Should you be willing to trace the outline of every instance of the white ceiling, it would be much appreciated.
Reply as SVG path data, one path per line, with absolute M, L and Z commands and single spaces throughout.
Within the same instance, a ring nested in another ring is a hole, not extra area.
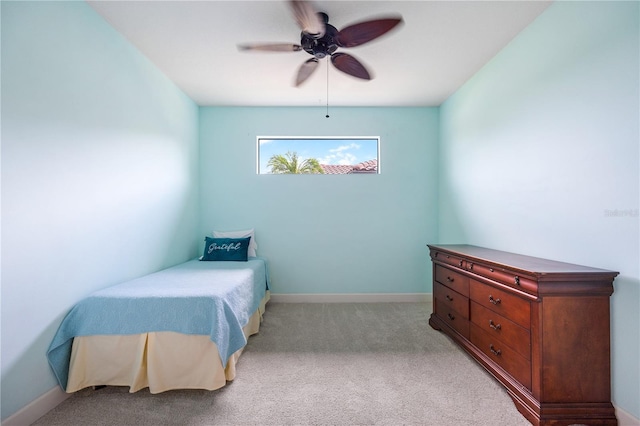
M 362 81 L 343 74 L 322 60 L 319 70 L 297 89 L 293 84 L 297 68 L 311 56 L 304 51 L 283 53 L 242 52 L 237 49 L 237 44 L 255 42 L 300 42 L 300 31 L 286 1 L 265 0 L 259 1 L 118 1 L 91 1 L 87 2 L 200 106 L 324 106 L 328 99 L 331 106 L 438 106 L 444 101 L 549 6 L 551 0 L 471 1 L 314 1 L 316 9 L 329 14 L 329 22 L 339 30 L 350 24 L 386 15 L 401 14 L 404 21 L 402 26 L 363 46 L 340 50 L 354 55 L 374 73 L 373 81 Z

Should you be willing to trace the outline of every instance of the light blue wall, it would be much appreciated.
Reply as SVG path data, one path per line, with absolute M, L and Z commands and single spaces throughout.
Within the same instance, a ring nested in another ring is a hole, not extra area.
M 91 291 L 183 261 L 196 255 L 197 207 L 198 107 L 83 2 L 2 2 L 2 325 L 2 415 L 4 419 L 57 385 L 44 355 L 59 322 L 72 305 Z
M 618 271 L 612 303 L 612 359 L 614 404 L 640 418 L 640 329 L 639 216 L 639 94 L 639 2 L 556 2 L 441 107 L 441 162 L 439 234 L 441 243 L 467 243 Z
M 239 229 L 255 226 L 259 254 L 270 260 L 273 293 L 418 293 L 431 292 L 426 244 L 437 239 L 437 168 L 438 108 L 332 108 L 327 120 L 323 108 L 235 108 L 211 107 L 201 109 L 200 120 L 201 152 L 201 199 L 200 232 L 203 237 L 214 229 Z M 381 175 L 256 175 L 256 136 L 381 136 Z

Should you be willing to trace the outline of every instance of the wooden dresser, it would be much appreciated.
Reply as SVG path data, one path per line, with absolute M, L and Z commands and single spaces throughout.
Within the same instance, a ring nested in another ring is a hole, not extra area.
M 433 311 L 429 322 L 432 327 L 447 334 L 494 376 L 507 390 L 520 412 L 534 425 L 616 425 L 617 421 L 610 396 L 610 297 L 616 272 L 542 259 L 468 245 L 428 245 L 433 265 Z

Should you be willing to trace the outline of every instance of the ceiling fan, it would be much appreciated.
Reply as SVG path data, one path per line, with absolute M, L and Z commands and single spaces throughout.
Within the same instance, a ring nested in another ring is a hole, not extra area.
M 309 78 L 317 68 L 319 64 L 319 59 L 330 57 L 333 65 L 339 70 L 354 77 L 365 80 L 373 79 L 371 74 L 361 62 L 351 55 L 341 52 L 336 52 L 338 48 L 347 48 L 359 46 L 377 38 L 399 25 L 402 21 L 402 17 L 389 17 L 366 21 L 350 25 L 339 31 L 335 27 L 328 23 L 329 19 L 328 15 L 322 12 L 317 12 L 314 7 L 309 1 L 301 0 L 290 0 L 289 4 L 299 27 L 302 31 L 300 44 L 283 43 L 249 44 L 238 45 L 239 50 L 248 51 L 292 52 L 303 50 L 313 56 L 301 65 L 298 70 L 294 86 L 299 86 Z

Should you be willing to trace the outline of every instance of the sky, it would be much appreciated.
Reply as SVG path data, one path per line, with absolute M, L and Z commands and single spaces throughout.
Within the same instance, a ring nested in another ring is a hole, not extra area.
M 283 155 L 289 152 L 296 152 L 300 161 L 310 158 L 316 158 L 320 164 L 343 165 L 354 165 L 366 161 L 378 158 L 378 138 L 350 138 L 304 139 L 280 139 L 258 138 L 258 161 L 260 174 L 270 173 L 267 164 L 272 155 Z

